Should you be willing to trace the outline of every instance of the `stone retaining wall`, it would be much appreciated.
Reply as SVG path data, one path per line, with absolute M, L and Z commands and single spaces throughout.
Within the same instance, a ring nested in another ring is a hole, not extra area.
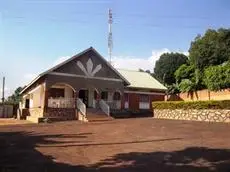
M 154 109 L 153 112 L 154 118 L 162 119 L 166 119 L 185 120 L 199 121 L 216 122 L 230 122 L 230 110 L 216 109 L 199 109 L 201 110 L 193 109 L 187 109 L 189 110 L 181 109 L 177 109 L 173 110 L 169 109 Z
M 45 112 L 44 117 L 57 118 L 63 118 L 63 120 L 71 120 L 76 119 L 76 109 L 74 108 L 47 108 L 46 110 L 46 114 Z

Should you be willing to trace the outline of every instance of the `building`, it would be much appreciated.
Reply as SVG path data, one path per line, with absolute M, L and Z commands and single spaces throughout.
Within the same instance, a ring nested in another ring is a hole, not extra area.
M 101 56 L 94 48 L 91 47 L 48 70 L 42 73 L 37 77 L 21 91 L 22 99 L 19 112 L 22 116 L 27 116 L 28 120 L 36 121 L 43 118 L 54 118 L 73 119 L 80 118 L 81 115 L 86 116 L 88 108 L 96 108 L 100 109 L 109 116 L 111 110 L 115 109 L 119 110 L 126 109 L 134 110 L 145 109 L 151 109 L 151 101 L 163 101 L 166 88 L 146 72 L 142 72 L 127 70 L 116 69 Z M 76 113 L 76 109 L 78 109 L 78 113 Z

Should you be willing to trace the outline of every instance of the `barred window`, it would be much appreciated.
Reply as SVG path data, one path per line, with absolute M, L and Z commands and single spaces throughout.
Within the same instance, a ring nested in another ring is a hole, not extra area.
M 140 95 L 140 102 L 149 102 L 149 95 L 141 94 Z

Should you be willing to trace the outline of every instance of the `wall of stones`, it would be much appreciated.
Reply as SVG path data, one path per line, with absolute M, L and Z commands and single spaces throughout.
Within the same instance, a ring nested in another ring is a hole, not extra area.
M 46 114 L 45 112 L 44 117 L 57 118 L 62 118 L 64 120 L 72 120 L 77 118 L 76 115 L 76 109 L 74 108 L 47 108 L 46 110 Z
M 193 109 L 187 109 L 189 110 L 181 109 L 177 109 L 173 110 L 169 109 L 154 109 L 153 112 L 154 118 L 163 119 L 185 120 L 197 121 L 216 122 L 230 122 L 230 110 L 216 109 L 199 109 L 201 110 Z

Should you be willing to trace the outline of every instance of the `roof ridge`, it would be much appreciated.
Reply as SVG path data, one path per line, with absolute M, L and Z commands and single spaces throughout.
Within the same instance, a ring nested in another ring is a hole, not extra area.
M 119 68 L 115 68 L 118 70 L 133 71 L 134 72 L 143 72 L 138 70 L 133 69 L 129 69 Z M 145 73 L 146 73 L 148 72 L 142 71 Z

